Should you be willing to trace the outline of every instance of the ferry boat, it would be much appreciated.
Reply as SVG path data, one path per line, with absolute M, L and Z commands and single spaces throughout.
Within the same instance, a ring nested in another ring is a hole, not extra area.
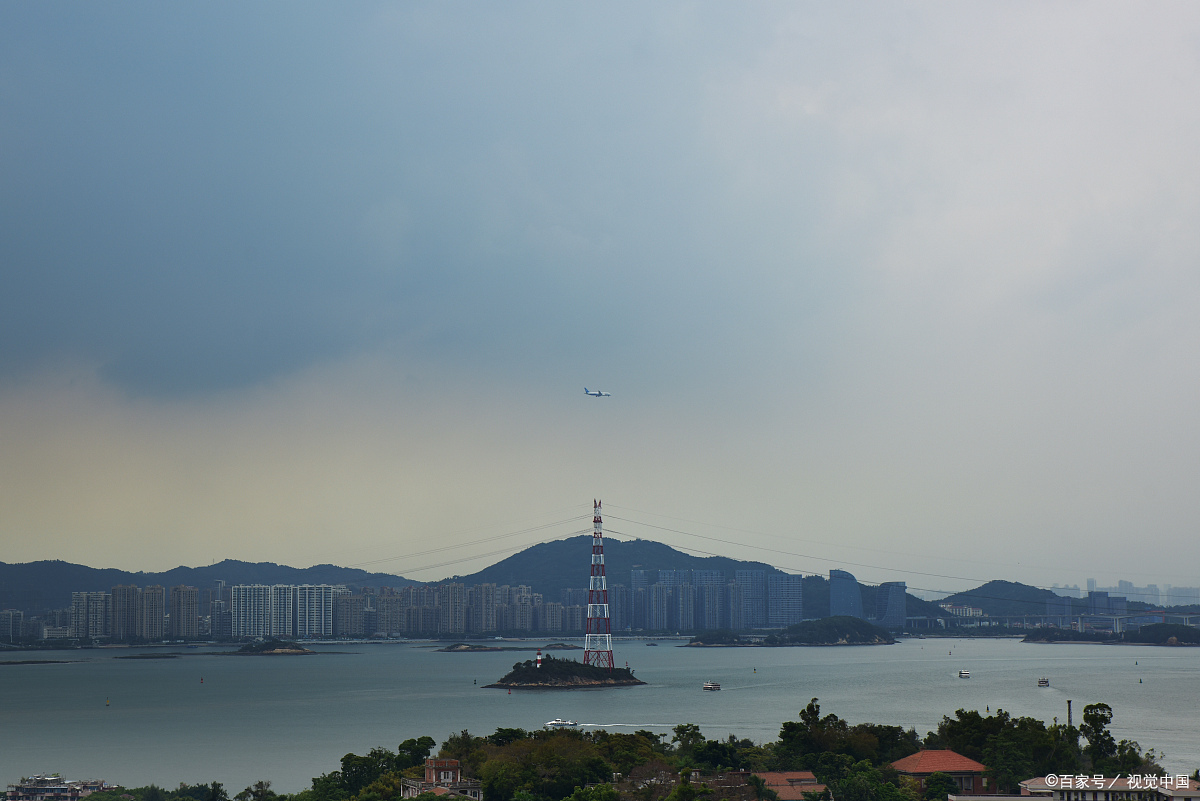
M 576 721 L 566 720 L 560 718 L 556 718 L 545 723 L 544 727 L 552 730 L 557 729 L 574 728 L 579 724 Z
M 959 670 L 959 678 L 970 679 L 970 672 L 966 670 Z
M 1039 678 L 1037 683 L 1039 687 L 1049 687 L 1050 685 L 1048 678 L 1042 677 L 1044 678 Z
M 722 688 L 719 683 L 708 681 L 703 684 L 703 690 L 708 691 L 718 691 Z

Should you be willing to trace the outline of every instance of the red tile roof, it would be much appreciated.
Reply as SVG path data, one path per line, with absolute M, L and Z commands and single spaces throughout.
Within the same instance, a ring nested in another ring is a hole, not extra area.
M 923 750 L 892 763 L 893 767 L 899 772 L 912 775 L 927 775 L 935 772 L 954 773 L 983 773 L 987 768 L 980 763 L 949 750 Z
M 761 778 L 766 786 L 775 791 L 781 801 L 803 801 L 804 793 L 811 792 L 822 792 L 826 789 L 825 785 L 818 783 L 814 774 L 809 771 L 781 771 L 777 772 L 755 772 Z

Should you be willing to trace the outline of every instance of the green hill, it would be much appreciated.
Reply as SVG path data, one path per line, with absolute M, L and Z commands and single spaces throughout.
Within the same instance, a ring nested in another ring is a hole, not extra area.
M 446 579 L 467 584 L 488 583 L 531 586 L 534 592 L 543 593 L 548 600 L 557 600 L 562 589 L 588 587 L 592 535 L 581 536 L 534 545 L 474 574 Z M 741 561 L 723 557 L 696 557 L 657 542 L 642 539 L 624 541 L 605 538 L 606 574 L 609 586 L 630 585 L 630 571 L 635 568 L 651 570 L 651 584 L 655 581 L 654 573 L 658 570 L 721 570 L 732 581 L 736 570 L 763 570 L 769 575 L 783 572 L 761 562 Z
M 944 603 L 981 608 L 987 616 L 1045 615 L 1046 611 L 1046 600 L 1058 597 L 1052 591 L 1009 581 L 993 580 L 973 590 L 957 593 L 944 599 Z

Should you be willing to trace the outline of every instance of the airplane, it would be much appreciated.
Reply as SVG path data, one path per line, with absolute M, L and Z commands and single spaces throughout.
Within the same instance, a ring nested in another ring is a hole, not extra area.
M 585 394 L 595 397 L 611 397 L 611 393 L 599 390 L 592 391 L 585 387 Z

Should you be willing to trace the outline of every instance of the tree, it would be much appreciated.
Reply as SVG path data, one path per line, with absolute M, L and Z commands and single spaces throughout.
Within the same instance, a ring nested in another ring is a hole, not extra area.
M 960 788 L 951 776 L 945 773 L 935 772 L 926 779 L 923 797 L 924 801 L 946 801 L 948 795 L 959 792 Z
M 1103 703 L 1086 705 L 1083 711 L 1083 723 L 1078 729 L 1088 742 L 1083 751 L 1091 761 L 1094 768 L 1103 770 L 1104 764 L 1117 755 L 1117 743 L 1107 728 L 1113 717 L 1112 708 Z
M 429 736 L 422 736 L 415 739 L 407 739 L 398 745 L 395 770 L 402 770 L 417 765 L 422 765 L 429 756 L 437 742 Z
M 674 734 L 671 742 L 677 744 L 677 752 L 684 757 L 690 757 L 696 748 L 705 742 L 704 738 L 696 724 L 687 723 L 675 726 L 673 730 Z
M 765 781 L 757 775 L 751 774 L 747 781 L 748 785 L 752 788 L 757 801 L 778 801 L 778 793 L 774 790 L 766 786 Z

